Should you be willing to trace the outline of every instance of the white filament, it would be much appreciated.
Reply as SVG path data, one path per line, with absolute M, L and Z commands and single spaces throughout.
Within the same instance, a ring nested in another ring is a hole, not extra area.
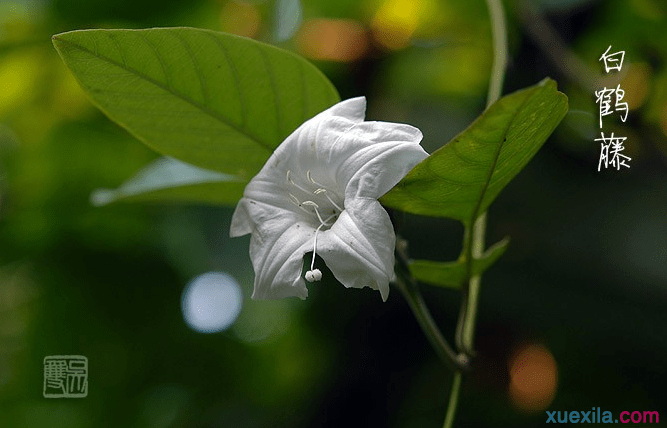
M 316 181 L 312 177 L 309 169 L 306 174 L 309 182 L 319 187 L 312 192 L 310 192 L 295 182 L 292 178 L 292 170 L 286 171 L 286 181 L 293 186 L 307 194 L 317 194 L 315 195 L 324 194 L 325 198 L 338 210 L 324 220 L 319 211 L 320 206 L 315 202 L 311 200 L 300 202 L 298 198 L 292 194 L 288 192 L 289 200 L 300 209 L 305 212 L 312 214 L 312 212 L 304 207 L 312 207 L 315 214 L 320 224 L 315 231 L 313 247 L 313 251 L 310 268 L 303 277 L 309 282 L 320 281 L 322 277 L 321 271 L 314 268 L 314 263 L 316 256 L 318 235 L 321 229 L 325 226 L 331 226 L 330 221 L 344 210 L 330 198 L 325 187 Z

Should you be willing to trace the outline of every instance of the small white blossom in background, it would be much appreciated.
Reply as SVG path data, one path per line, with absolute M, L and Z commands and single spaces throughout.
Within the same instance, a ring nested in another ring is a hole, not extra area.
M 320 256 L 338 281 L 347 287 L 363 288 L 367 286 L 379 291 L 384 301 L 389 294 L 389 282 L 393 277 L 395 236 L 389 216 L 377 200 L 392 188 L 416 165 L 428 156 L 419 144 L 423 136 L 417 128 L 403 124 L 365 121 L 366 98 L 360 97 L 340 102 L 304 123 L 278 147 L 258 174 L 248 184 L 233 216 L 230 236 L 235 237 L 251 233 L 250 254 L 255 273 L 253 299 L 276 299 L 293 296 L 307 298 L 306 282 L 320 281 L 322 272 L 314 267 L 315 254 Z M 303 257 L 307 252 L 313 252 L 313 263 L 302 278 Z

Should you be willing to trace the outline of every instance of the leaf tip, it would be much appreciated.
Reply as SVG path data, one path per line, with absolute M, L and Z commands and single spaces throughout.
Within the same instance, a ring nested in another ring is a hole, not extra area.
M 538 86 L 543 87 L 547 87 L 555 89 L 557 88 L 557 84 L 555 80 L 551 79 L 550 77 L 546 77 L 538 83 Z
M 538 85 L 540 87 L 545 87 L 552 90 L 556 92 L 556 95 L 559 99 L 562 104 L 561 104 L 564 109 L 562 109 L 562 117 L 566 114 L 569 109 L 569 100 L 566 94 L 560 91 L 558 91 L 558 87 L 557 82 L 549 77 L 547 77 L 540 81 Z
M 51 35 L 51 39 L 52 43 L 56 49 L 58 49 L 58 45 L 60 42 L 59 37 L 61 33 L 57 34 L 56 34 L 52 36 Z
M 62 55 L 62 48 L 65 43 L 65 41 L 62 36 L 66 35 L 68 33 L 60 33 L 53 35 L 51 38 L 52 43 L 57 52 Z
M 55 43 L 57 42 L 61 42 L 63 37 L 64 36 L 72 32 L 60 32 L 62 33 L 58 33 L 51 36 L 51 40 Z

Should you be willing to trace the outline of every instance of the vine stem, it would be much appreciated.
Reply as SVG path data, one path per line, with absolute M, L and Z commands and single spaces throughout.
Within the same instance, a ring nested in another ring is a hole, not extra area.
M 414 279 L 410 276 L 405 255 L 401 251 L 397 249 L 397 259 L 400 268 L 396 270 L 397 276 L 394 283 L 404 296 L 410 307 L 423 332 L 441 360 L 456 372 L 467 370 L 469 361 L 466 355 L 457 355 L 447 341 L 443 336 L 433 318 L 424 300 Z
M 507 61 L 507 40 L 505 16 L 501 0 L 486 0 L 488 10 L 491 21 L 493 44 L 493 63 L 487 99 L 487 108 L 497 101 L 501 95 Z M 467 292 L 461 295 L 466 299 L 462 303 L 463 314 L 459 319 L 460 324 L 456 330 L 461 332 L 461 343 L 464 349 L 472 351 L 473 347 L 474 336 L 481 281 L 481 274 L 471 276 L 467 288 Z M 473 259 L 481 256 L 484 250 L 484 238 L 486 226 L 486 212 L 475 219 L 470 232 L 469 252 L 470 256 L 466 262 L 472 264 Z M 452 428 L 460 395 L 462 373 L 458 370 L 454 375 L 446 416 L 443 428 Z

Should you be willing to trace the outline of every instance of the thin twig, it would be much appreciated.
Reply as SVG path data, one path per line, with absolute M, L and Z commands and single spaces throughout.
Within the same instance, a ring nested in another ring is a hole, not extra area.
M 566 77 L 580 86 L 585 90 L 589 92 L 595 91 L 596 87 L 596 74 L 575 53 L 568 49 L 564 41 L 557 32 L 544 17 L 539 7 L 532 2 L 524 0 L 520 2 L 520 7 L 518 14 L 528 34 L 543 52 L 555 67 Z

